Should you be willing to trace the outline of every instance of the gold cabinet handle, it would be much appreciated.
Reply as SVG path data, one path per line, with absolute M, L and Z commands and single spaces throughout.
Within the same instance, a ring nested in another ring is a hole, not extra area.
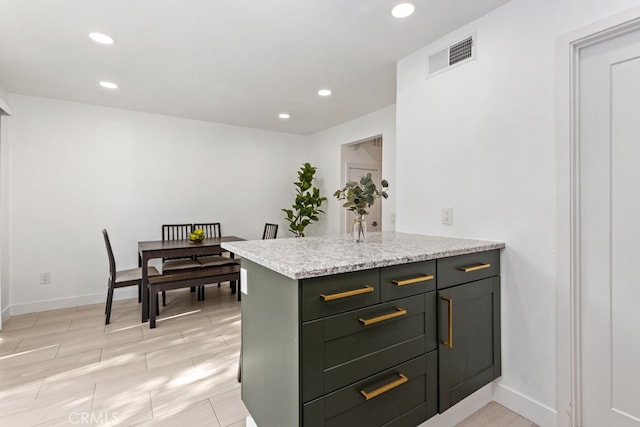
M 375 288 L 371 286 L 367 285 L 362 288 L 358 289 L 330 295 L 320 294 L 320 297 L 325 301 L 329 301 L 348 297 L 362 294 L 366 293 L 373 292 Z
M 364 396 L 365 400 L 369 400 L 378 396 L 399 386 L 407 382 L 408 382 L 408 378 L 404 374 L 398 373 L 400 374 L 396 374 L 401 377 L 393 381 L 370 392 L 366 392 L 364 389 L 359 392 Z
M 482 263 L 484 264 L 480 264 L 466 267 L 460 267 L 457 269 L 466 273 L 480 270 L 488 268 L 492 267 L 491 266 L 491 264 L 487 263 Z
M 406 315 L 407 311 L 401 308 L 397 308 L 395 312 L 390 313 L 376 317 L 368 319 L 363 319 L 361 318 L 358 320 L 366 326 L 387 320 L 401 316 Z
M 417 283 L 433 280 L 435 276 L 431 275 L 424 275 L 422 276 L 410 279 L 402 280 L 392 280 L 392 284 L 393 283 L 398 286 L 402 286 Z
M 448 298 L 442 297 L 440 298 L 448 303 L 448 340 L 444 341 L 440 340 L 442 344 L 450 348 L 454 347 L 453 346 L 453 340 L 452 342 L 453 334 L 452 322 L 453 320 L 453 298 Z

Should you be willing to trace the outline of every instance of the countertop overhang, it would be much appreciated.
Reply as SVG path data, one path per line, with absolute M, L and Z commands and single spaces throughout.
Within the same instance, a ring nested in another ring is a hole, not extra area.
M 504 242 L 453 237 L 394 232 L 368 232 L 366 242 L 353 242 L 348 235 L 242 241 L 221 243 L 222 248 L 292 279 L 302 279 L 428 260 L 504 248 Z

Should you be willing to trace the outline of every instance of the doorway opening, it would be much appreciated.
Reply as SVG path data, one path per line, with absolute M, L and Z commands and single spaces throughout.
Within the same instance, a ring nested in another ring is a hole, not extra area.
M 381 134 L 375 136 L 342 145 L 341 150 L 341 182 L 356 181 L 370 173 L 377 187 L 379 187 L 382 174 L 382 155 L 383 139 Z M 382 204 L 378 200 L 372 207 L 371 211 L 367 217 L 367 232 L 382 231 Z M 341 222 L 340 229 L 342 233 L 346 233 L 351 227 L 354 217 L 352 212 L 344 210 L 343 218 Z

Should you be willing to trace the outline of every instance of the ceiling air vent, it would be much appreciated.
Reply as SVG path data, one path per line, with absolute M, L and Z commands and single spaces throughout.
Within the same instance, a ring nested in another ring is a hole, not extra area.
M 449 66 L 456 64 L 467 59 L 472 58 L 473 38 L 469 36 L 468 38 L 460 42 L 453 45 L 449 48 Z
M 457 64 L 460 64 L 475 58 L 475 36 L 470 36 L 452 45 L 447 48 L 433 54 L 427 58 L 427 77 L 428 77 L 448 69 Z

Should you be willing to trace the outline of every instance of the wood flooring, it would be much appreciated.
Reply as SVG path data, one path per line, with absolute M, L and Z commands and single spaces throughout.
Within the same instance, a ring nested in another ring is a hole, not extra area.
M 14 427 L 91 425 L 96 426 L 179 426 L 238 427 L 245 426 L 245 419 L 248 414 L 240 398 L 240 385 L 236 379 L 240 340 L 240 306 L 226 283 L 220 288 L 209 285 L 205 301 L 196 301 L 196 294 L 184 289 L 167 293 L 167 306 L 162 308 L 156 329 L 140 323 L 140 307 L 135 299 L 114 301 L 110 325 L 104 326 L 104 303 L 10 317 L 4 324 L 0 337 L 0 426 Z M 462 427 L 530 427 L 532 423 L 493 402 L 457 426 Z

